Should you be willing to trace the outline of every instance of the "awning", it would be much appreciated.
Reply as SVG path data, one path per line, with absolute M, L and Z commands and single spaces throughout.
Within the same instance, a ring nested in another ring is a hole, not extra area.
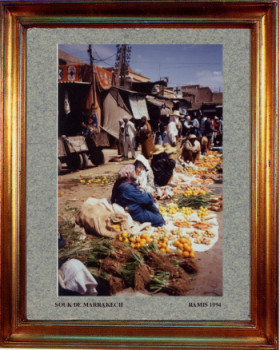
M 170 110 L 173 108 L 173 103 L 169 101 L 158 99 L 154 97 L 147 96 L 146 98 L 148 103 L 149 103 L 159 108 L 160 110 L 160 115 L 168 115 L 170 114 Z
M 131 108 L 134 118 L 139 120 L 140 119 L 144 116 L 146 116 L 148 120 L 150 119 L 149 116 L 147 108 L 146 100 L 144 96 L 134 95 L 129 95 L 129 100 Z
M 119 137 L 119 120 L 125 118 L 131 119 L 132 118 L 131 114 L 128 113 L 127 110 L 118 105 L 117 100 L 121 101 L 120 100 L 115 98 L 116 96 L 113 97 L 110 90 L 103 103 L 103 114 L 104 118 L 102 128 L 103 129 L 108 133 L 114 137 L 118 139 Z

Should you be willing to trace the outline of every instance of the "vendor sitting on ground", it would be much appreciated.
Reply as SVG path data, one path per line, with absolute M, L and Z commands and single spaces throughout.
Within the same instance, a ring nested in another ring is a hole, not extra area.
M 196 135 L 192 134 L 191 134 L 186 141 L 182 146 L 182 156 L 185 162 L 190 162 L 194 163 L 200 159 L 201 150 L 201 146 L 199 141 L 197 139 Z
M 125 165 L 120 169 L 118 178 L 115 183 L 112 191 L 112 195 L 111 199 L 112 203 L 117 203 L 128 211 L 132 218 L 132 219 L 141 223 L 147 222 L 151 222 L 152 226 L 156 227 L 164 225 L 164 220 L 158 209 L 154 204 L 154 196 L 150 193 L 142 193 L 136 184 L 136 180 L 135 165 Z
M 154 176 L 148 160 L 142 155 L 138 155 L 134 164 L 137 177 L 137 178 L 136 182 L 141 192 L 147 192 L 154 193 L 155 189 L 154 182 Z
M 165 186 L 171 183 L 172 182 L 173 172 L 174 169 L 176 164 L 175 160 L 171 159 L 170 156 L 166 153 L 164 148 L 160 145 L 155 145 L 154 152 L 152 152 L 153 157 L 151 161 L 151 167 L 153 171 L 154 177 L 154 182 L 156 186 Z

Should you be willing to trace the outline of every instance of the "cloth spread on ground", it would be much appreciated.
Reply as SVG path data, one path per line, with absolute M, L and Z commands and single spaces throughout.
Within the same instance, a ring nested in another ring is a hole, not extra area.
M 70 291 L 76 292 L 82 295 L 88 295 L 95 296 L 98 294 L 96 289 L 97 283 L 95 279 L 87 269 L 83 263 L 76 259 L 71 259 L 64 263 L 61 267 L 58 272 L 59 282 L 60 286 L 65 289 L 72 290 Z
M 130 214 L 125 211 L 124 208 L 117 204 L 116 203 L 112 204 L 110 200 L 105 198 L 104 199 L 88 198 L 84 203 L 81 208 L 81 209 L 76 218 L 76 223 L 80 226 L 85 228 L 86 232 L 103 236 L 111 238 L 115 238 L 119 233 L 112 225 L 119 224 L 122 230 L 131 230 L 134 234 L 138 234 L 141 231 L 150 227 L 152 225 L 147 222 L 140 225 L 139 223 L 134 221 L 131 217 Z
M 191 226 L 190 228 L 181 228 L 182 232 L 182 237 L 187 237 L 191 239 L 192 243 L 193 250 L 200 252 L 206 251 L 212 248 L 219 239 L 219 228 L 216 214 L 211 212 L 208 216 L 202 220 L 197 216 L 197 211 L 195 210 L 187 219 Z M 166 223 L 164 227 L 170 232 L 173 230 L 179 228 L 173 224 L 181 220 L 185 221 L 186 220 L 181 212 L 177 212 L 176 214 L 172 215 L 168 215 L 167 213 L 163 214 L 164 220 L 165 218 Z M 211 231 L 213 237 L 205 237 L 208 241 L 209 244 L 201 244 L 195 243 L 197 236 L 203 237 L 206 230 L 198 229 L 192 226 L 193 224 L 202 223 L 202 222 L 211 225 L 208 231 Z M 169 243 L 169 247 L 170 249 L 174 248 L 172 244 L 172 239 Z M 152 227 L 149 232 L 151 235 L 154 230 Z M 177 205 L 174 203 L 168 203 L 168 205 Z

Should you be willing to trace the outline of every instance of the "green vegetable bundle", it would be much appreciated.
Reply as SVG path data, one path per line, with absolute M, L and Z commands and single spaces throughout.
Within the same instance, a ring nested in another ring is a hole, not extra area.
M 207 194 L 199 195 L 187 196 L 183 195 L 183 194 L 178 196 L 177 204 L 179 208 L 186 207 L 190 207 L 193 209 L 198 209 L 201 207 L 207 207 L 210 205 L 209 200 L 210 194 L 206 193 Z

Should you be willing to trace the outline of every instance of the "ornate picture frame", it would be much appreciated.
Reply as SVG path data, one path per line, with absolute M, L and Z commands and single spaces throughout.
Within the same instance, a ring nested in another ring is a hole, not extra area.
M 1 168 L 1 347 L 65 347 L 103 349 L 107 348 L 134 349 L 139 348 L 206 349 L 277 349 L 278 345 L 278 179 L 279 172 L 278 157 L 278 42 L 278 1 L 226 1 L 222 2 L 208 1 L 184 1 L 180 2 L 164 1 L 123 2 L 119 1 L 4 1 L 0 1 L 1 21 L 1 100 L 0 104 L 2 117 L 0 122 L 1 142 L 0 164 Z M 65 321 L 51 320 L 41 321 L 28 320 L 26 316 L 26 186 L 26 93 L 26 50 L 27 31 L 32 28 L 139 28 L 246 29 L 250 30 L 251 58 L 251 182 L 251 226 L 250 321 L 244 321 Z

